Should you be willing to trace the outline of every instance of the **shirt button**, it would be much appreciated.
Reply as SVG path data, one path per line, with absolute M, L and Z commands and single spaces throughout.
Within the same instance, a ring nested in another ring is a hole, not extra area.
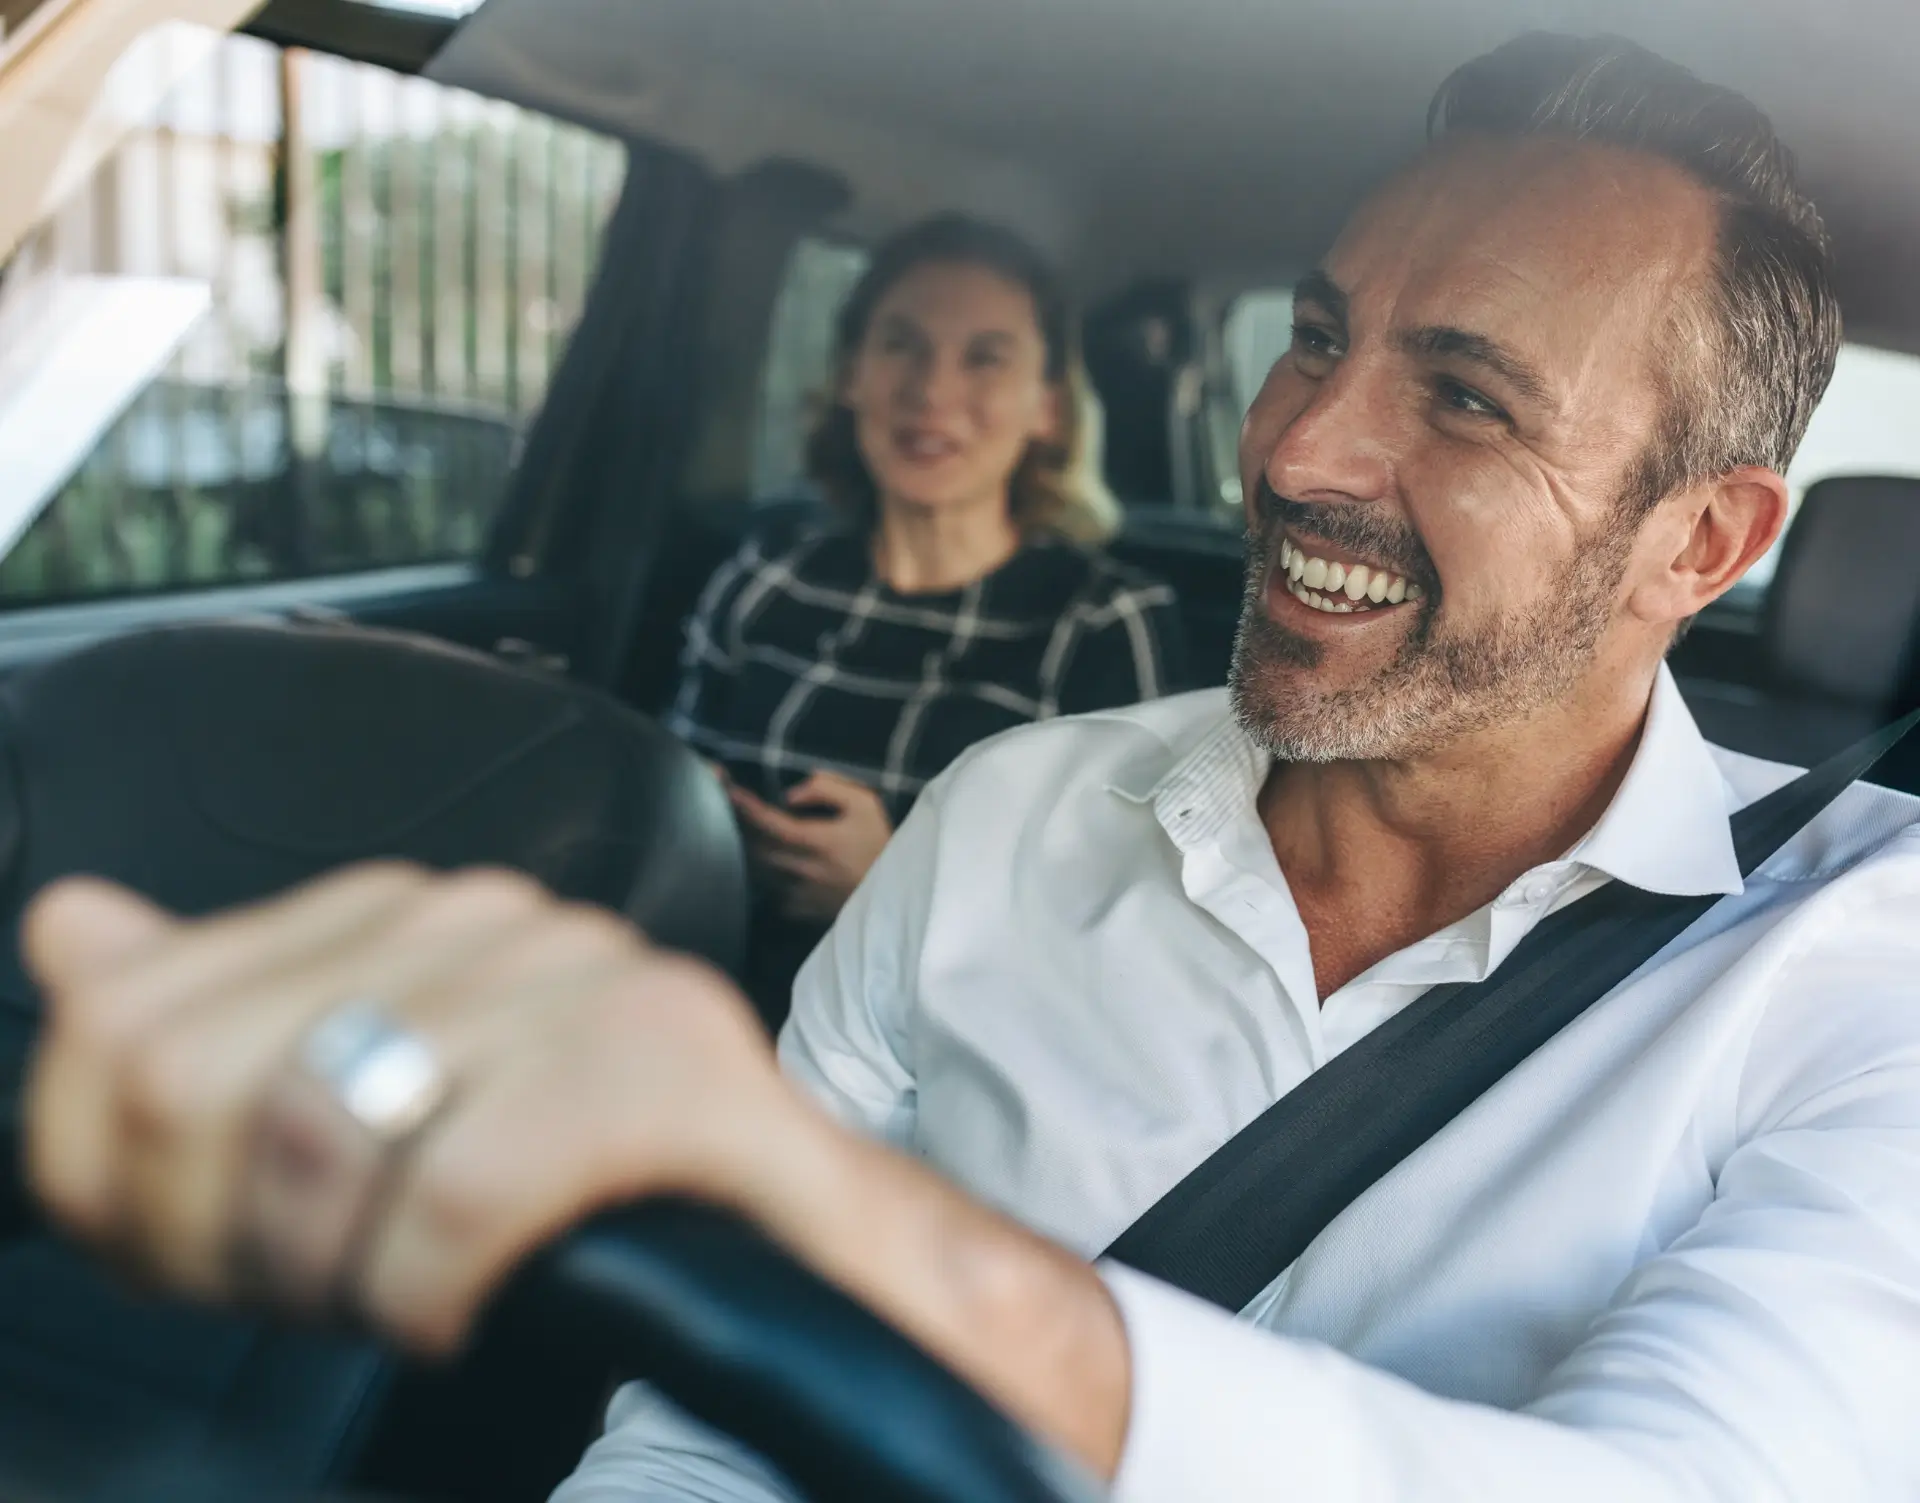
M 1537 877 L 1527 883 L 1524 890 L 1524 897 L 1527 904 L 1536 906 L 1548 902 L 1553 896 L 1557 887 L 1551 879 L 1544 877 Z

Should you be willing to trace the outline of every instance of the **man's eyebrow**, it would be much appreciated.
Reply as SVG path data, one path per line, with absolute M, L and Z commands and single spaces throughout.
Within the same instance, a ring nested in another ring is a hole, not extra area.
M 1486 336 L 1453 327 L 1433 326 L 1406 331 L 1396 337 L 1396 342 L 1405 353 L 1418 357 L 1450 357 L 1482 366 L 1502 378 L 1524 398 L 1540 406 L 1554 406 L 1554 398 L 1546 380 L 1531 363 Z
M 1315 269 L 1301 278 L 1293 289 L 1296 308 L 1302 303 L 1312 303 L 1344 327 L 1348 319 L 1349 307 L 1348 294 L 1323 270 Z

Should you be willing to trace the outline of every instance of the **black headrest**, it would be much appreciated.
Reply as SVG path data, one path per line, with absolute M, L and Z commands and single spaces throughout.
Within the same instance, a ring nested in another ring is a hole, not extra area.
M 1920 617 L 1920 480 L 1889 477 L 1849 477 L 1824 480 L 1810 487 L 1790 530 L 1768 599 L 1765 642 L 1774 673 L 1781 686 L 1843 699 L 1879 710 L 1890 709 L 1900 688 Z
M 186 626 L 113 639 L 0 684 L 0 909 L 11 922 L 0 960 L 0 996 L 26 997 L 11 932 L 27 898 L 54 877 L 86 871 L 123 881 L 179 912 L 198 913 L 267 895 L 342 863 L 399 856 L 441 868 L 487 863 L 523 869 L 559 892 L 625 913 L 658 941 L 736 967 L 743 943 L 748 894 L 740 842 L 724 793 L 695 757 L 665 732 L 597 692 L 420 637 L 350 627 L 245 623 Z

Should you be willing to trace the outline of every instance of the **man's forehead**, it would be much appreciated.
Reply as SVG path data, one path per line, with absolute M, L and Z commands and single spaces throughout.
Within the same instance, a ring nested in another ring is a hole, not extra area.
M 1646 154 L 1555 139 L 1512 141 L 1466 137 L 1437 147 L 1379 192 L 1355 215 L 1324 263 L 1331 280 L 1353 301 L 1355 322 L 1381 318 L 1394 328 L 1449 324 L 1544 346 L 1586 343 L 1623 325 L 1658 320 L 1665 303 L 1698 287 L 1717 240 L 1717 212 L 1712 195 L 1678 167 Z

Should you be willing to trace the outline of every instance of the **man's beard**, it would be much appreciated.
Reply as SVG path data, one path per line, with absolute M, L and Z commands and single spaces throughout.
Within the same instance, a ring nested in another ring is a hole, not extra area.
M 1468 630 L 1443 633 L 1436 627 L 1441 595 L 1431 561 L 1412 528 L 1361 505 L 1323 506 L 1284 500 L 1263 489 L 1259 520 L 1248 535 L 1246 588 L 1229 683 L 1236 716 L 1246 735 L 1282 761 L 1399 760 L 1430 754 L 1472 732 L 1519 720 L 1564 697 L 1592 662 L 1613 614 L 1633 535 L 1624 506 L 1603 534 L 1577 550 L 1535 606 Z M 1310 680 L 1323 655 L 1322 644 L 1272 621 L 1263 602 L 1273 554 L 1289 521 L 1306 534 L 1395 568 L 1426 591 L 1396 659 L 1369 682 L 1337 690 L 1319 690 Z

